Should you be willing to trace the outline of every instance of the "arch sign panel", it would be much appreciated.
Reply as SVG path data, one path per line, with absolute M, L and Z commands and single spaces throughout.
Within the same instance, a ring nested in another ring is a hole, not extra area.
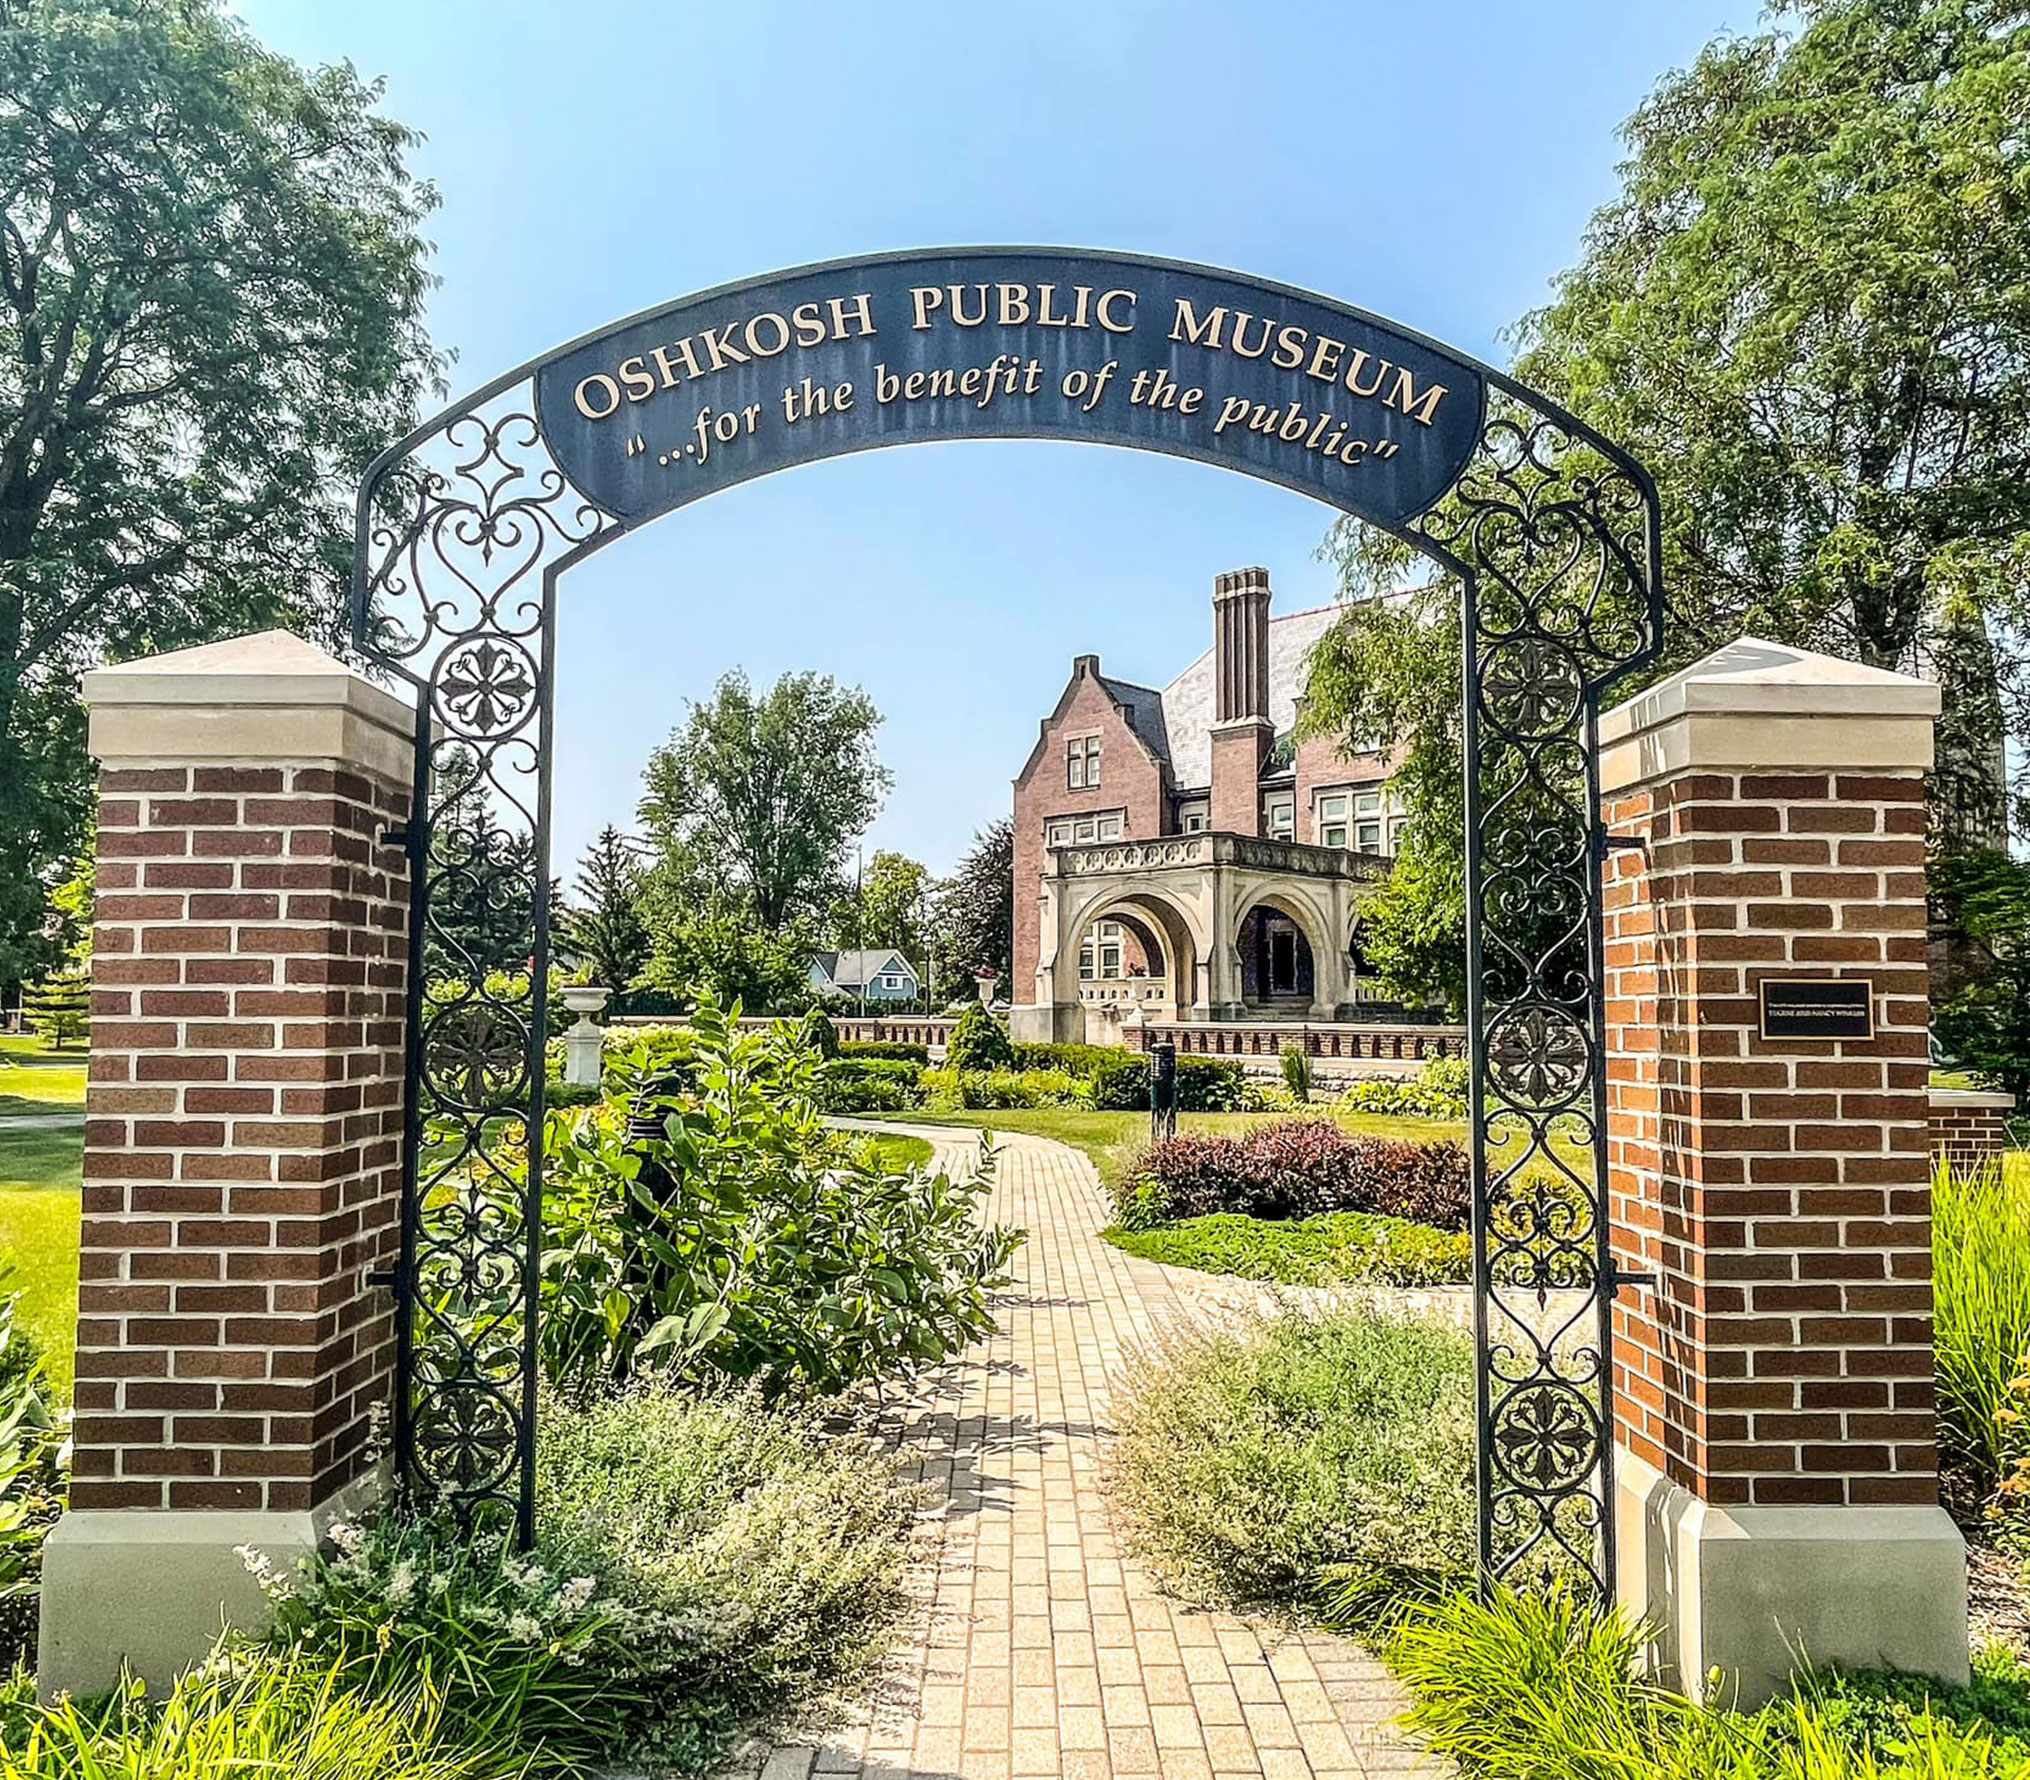
M 545 441 L 576 489 L 627 526 L 781 468 L 885 445 L 956 439 L 1059 438 L 1165 452 L 1244 471 L 1398 528 L 1455 482 L 1480 437 L 1485 387 L 1471 362 L 1349 307 L 1208 270 L 1075 252 L 988 250 L 846 262 L 729 287 L 661 309 L 565 349 L 536 374 L 536 411 Z
M 514 1182 L 495 1168 L 487 1137 L 507 1117 L 543 1131 L 555 586 L 570 566 L 653 518 L 764 474 L 889 444 L 1023 438 L 1111 444 L 1211 463 L 1296 490 L 1399 536 L 1457 579 L 1461 595 L 1481 1543 L 1490 1574 L 1575 1565 L 1603 1588 L 1612 1573 L 1610 1356 L 1615 1276 L 1607 1229 L 1604 1032 L 1593 721 L 1603 693 L 1660 647 L 1659 519 L 1653 483 L 1627 454 L 1515 380 L 1419 334 L 1328 298 L 1216 268 L 1077 249 L 988 247 L 881 255 L 795 269 L 709 290 L 603 328 L 496 379 L 387 450 L 363 479 L 352 596 L 362 651 L 414 685 L 418 707 L 417 817 L 403 835 L 414 873 L 407 1157 L 395 1443 L 404 1482 L 473 1516 L 503 1513 L 532 1528 L 542 1155 Z M 528 978 L 505 976 L 429 923 L 435 898 L 486 910 L 499 956 L 530 959 Z M 425 934 L 454 968 L 424 993 Z

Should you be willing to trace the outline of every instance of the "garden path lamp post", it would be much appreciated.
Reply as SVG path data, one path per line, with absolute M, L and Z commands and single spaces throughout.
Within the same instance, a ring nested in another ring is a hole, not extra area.
M 1150 1082 L 1152 1141 L 1159 1141 L 1176 1135 L 1177 1111 L 1177 1048 L 1173 1041 L 1163 1041 L 1153 1046 Z

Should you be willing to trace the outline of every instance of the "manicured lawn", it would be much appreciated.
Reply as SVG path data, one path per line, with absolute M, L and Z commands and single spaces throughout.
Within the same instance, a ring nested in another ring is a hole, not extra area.
M 935 1152 L 929 1140 L 895 1133 L 876 1133 L 866 1140 L 874 1165 L 889 1173 L 901 1173 L 913 1168 L 928 1166 Z
M 1329 1213 L 1287 1223 L 1221 1212 L 1134 1232 L 1115 1227 L 1103 1232 L 1105 1240 L 1131 1254 L 1171 1265 L 1274 1283 L 1312 1285 L 1370 1281 L 1416 1286 L 1465 1283 L 1470 1279 L 1471 1239 L 1395 1218 L 1359 1213 Z
M 0 1037 L 0 1116 L 81 1109 L 84 1099 L 86 1064 L 85 1053 L 80 1047 L 54 1052 L 33 1037 Z
M 5 1287 L 22 1292 L 18 1313 L 23 1328 L 42 1345 L 55 1394 L 67 1398 L 71 1388 L 78 1272 L 82 1130 L 72 1128 L 0 1130 L 0 1256 L 11 1268 Z

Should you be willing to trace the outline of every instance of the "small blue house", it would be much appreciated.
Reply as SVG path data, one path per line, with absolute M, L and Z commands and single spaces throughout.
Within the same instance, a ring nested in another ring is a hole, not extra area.
M 876 1006 L 913 1002 L 920 990 L 917 974 L 903 955 L 893 948 L 818 952 L 810 965 L 810 980 L 820 992 Z

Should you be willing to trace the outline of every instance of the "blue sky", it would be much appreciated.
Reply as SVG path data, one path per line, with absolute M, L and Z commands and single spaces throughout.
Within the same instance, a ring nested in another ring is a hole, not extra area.
M 1427 0 L 1419 6 L 1257 0 L 1060 0 L 995 9 L 747 0 L 731 5 L 608 0 L 241 0 L 238 9 L 265 42 L 302 61 L 346 60 L 387 80 L 387 111 L 429 135 L 414 165 L 442 189 L 432 333 L 456 354 L 454 393 L 607 321 L 721 281 L 835 256 L 913 246 L 1007 242 L 1098 246 L 1211 262 L 1320 290 L 1501 363 L 1500 333 L 1576 255 L 1586 216 L 1613 191 L 1617 126 L 1658 78 L 1719 32 L 1755 30 L 1760 6 L 1712 0 Z M 560 619 L 555 867 L 566 872 L 602 822 L 630 822 L 646 754 L 729 667 L 763 681 L 809 667 L 865 687 L 886 717 L 879 744 L 896 786 L 869 840 L 949 869 L 977 827 L 995 816 L 1075 653 L 1098 652 L 1110 674 L 1161 684 L 1209 644 L 1212 577 L 1246 563 L 1269 567 L 1279 612 L 1328 603 L 1334 580 L 1314 554 L 1331 514 L 1306 498 L 1203 465 L 1101 447 L 973 442 L 861 454 L 754 482 L 666 518 L 571 574 Z

